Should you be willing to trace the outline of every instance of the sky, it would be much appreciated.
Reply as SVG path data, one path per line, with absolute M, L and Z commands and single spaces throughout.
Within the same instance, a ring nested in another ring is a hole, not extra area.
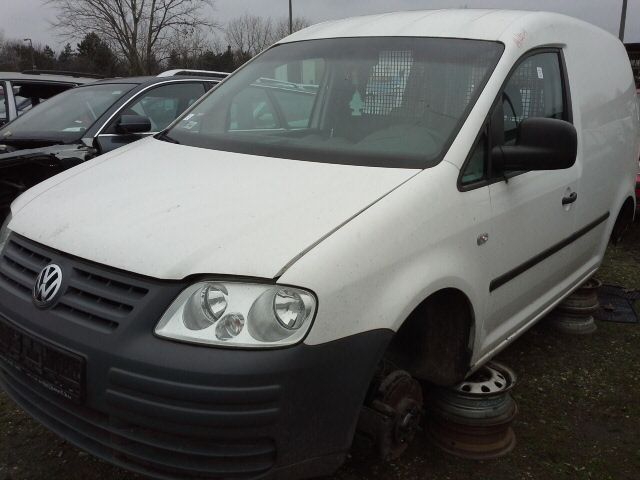
M 313 23 L 321 21 L 359 15 L 400 10 L 414 10 L 440 8 L 504 8 L 554 11 L 574 16 L 595 24 L 617 35 L 619 27 L 622 0 L 293 0 L 294 15 L 305 17 Z M 55 16 L 55 12 L 51 7 L 43 5 L 43 0 L 0 0 L 0 32 L 6 38 L 32 38 L 35 43 L 48 44 L 57 52 L 66 41 L 50 28 L 50 22 Z M 261 16 L 284 17 L 288 15 L 288 0 L 215 0 L 215 10 L 208 12 L 222 25 L 230 19 L 248 12 Z M 625 42 L 640 42 L 640 0 L 629 0 L 629 7 Z

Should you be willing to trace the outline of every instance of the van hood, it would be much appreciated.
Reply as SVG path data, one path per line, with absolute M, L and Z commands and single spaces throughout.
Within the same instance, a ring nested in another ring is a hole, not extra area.
M 193 274 L 220 274 L 272 278 L 278 276 L 286 266 L 339 227 L 415 174 L 419 170 L 325 164 L 255 156 L 189 147 L 150 139 L 76 167 L 35 187 L 15 202 L 11 230 L 30 239 L 69 254 L 109 266 L 160 279 L 181 279 Z

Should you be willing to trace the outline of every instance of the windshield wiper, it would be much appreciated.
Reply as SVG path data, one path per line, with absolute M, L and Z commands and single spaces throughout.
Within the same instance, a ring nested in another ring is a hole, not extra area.
M 165 132 L 161 132 L 154 138 L 164 141 L 175 144 L 180 144 L 180 142 L 176 140 L 171 137 Z

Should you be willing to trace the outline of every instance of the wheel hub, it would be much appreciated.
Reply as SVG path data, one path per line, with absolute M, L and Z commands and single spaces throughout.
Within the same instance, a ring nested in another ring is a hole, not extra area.
M 358 431 L 368 437 L 376 443 L 379 454 L 385 460 L 395 459 L 402 455 L 415 436 L 423 417 L 423 398 L 421 386 L 408 372 L 397 370 L 383 377 L 379 384 L 371 401 L 363 409 L 358 426 Z

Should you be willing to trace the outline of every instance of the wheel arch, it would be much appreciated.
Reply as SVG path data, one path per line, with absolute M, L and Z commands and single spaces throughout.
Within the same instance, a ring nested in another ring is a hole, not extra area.
M 390 360 L 408 371 L 417 378 L 440 385 L 453 385 L 463 380 L 469 372 L 477 333 L 476 317 L 471 299 L 461 290 L 453 287 L 446 287 L 431 293 L 416 306 L 400 325 L 390 343 L 387 354 Z
M 614 245 L 620 243 L 629 226 L 633 223 L 635 214 L 636 207 L 634 198 L 629 195 L 625 199 L 617 213 L 617 214 L 611 235 L 611 241 Z

